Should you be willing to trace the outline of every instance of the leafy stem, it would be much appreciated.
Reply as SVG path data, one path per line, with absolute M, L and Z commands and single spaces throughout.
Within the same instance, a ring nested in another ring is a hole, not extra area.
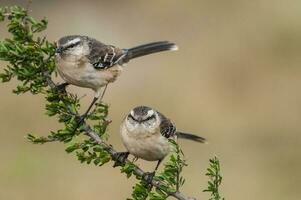
M 204 190 L 202 191 L 211 193 L 211 196 L 210 200 L 223 200 L 225 199 L 221 197 L 219 193 L 219 186 L 220 186 L 222 181 L 222 177 L 220 173 L 220 164 L 219 160 L 215 155 L 215 157 L 209 160 L 209 166 L 207 169 L 206 177 L 207 175 L 209 178 L 208 184 L 208 188 Z

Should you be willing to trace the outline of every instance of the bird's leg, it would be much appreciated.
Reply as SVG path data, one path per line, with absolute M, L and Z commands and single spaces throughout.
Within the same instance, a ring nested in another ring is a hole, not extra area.
M 115 162 L 113 166 L 114 167 L 121 166 L 124 162 L 125 164 L 125 162 L 129 155 L 129 152 L 116 152 L 114 155 L 113 159 Z
M 64 83 L 62 83 L 56 86 L 56 88 L 59 92 L 66 93 L 66 86 L 67 86 L 70 84 L 66 82 Z
M 77 128 L 80 127 L 80 126 L 84 121 L 87 117 L 94 104 L 96 103 L 99 98 L 100 94 L 99 92 L 96 92 L 96 94 L 93 99 L 93 100 L 89 106 L 85 113 L 77 118 L 77 123 L 75 128 L 75 132 Z M 100 99 L 101 101 L 103 97 L 107 88 L 107 85 L 109 84 L 106 84 L 104 89 L 101 95 Z
M 99 91 L 95 93 L 97 94 L 94 96 L 99 97 L 100 97 L 99 100 L 99 101 L 103 101 L 102 100 L 107 89 L 108 84 L 107 83 L 104 87 L 103 91 L 102 92 L 100 96 L 100 92 Z M 106 120 L 105 118 L 104 123 L 108 125 L 109 124 L 113 121 L 109 120 Z M 92 114 L 94 111 L 93 109 Z
M 150 185 L 149 187 L 149 191 L 153 190 L 152 189 L 152 183 L 153 177 L 154 177 L 157 170 L 162 160 L 158 160 L 155 170 L 152 172 L 146 172 L 143 176 L 142 178 L 146 181 L 146 183 Z
M 101 102 L 103 98 L 107 88 L 108 84 L 106 84 L 104 89 L 100 98 L 100 100 Z
M 88 114 L 93 106 L 96 102 L 98 99 L 98 97 L 94 97 L 93 100 L 89 106 L 85 113 L 77 118 L 77 123 L 75 129 L 76 130 L 84 121 L 88 115 Z
M 103 98 L 107 88 L 108 84 L 106 84 L 104 88 L 102 93 L 101 94 L 100 96 L 100 91 L 97 91 L 95 95 L 95 98 L 99 98 L 99 101 L 102 101 Z M 92 102 L 91 106 L 90 104 L 91 108 L 90 106 L 88 110 L 90 110 L 91 109 L 93 105 L 96 101 L 94 102 Z M 86 112 L 86 115 L 88 115 L 88 112 L 90 111 Z M 112 123 L 110 122 L 108 121 L 108 123 Z M 94 112 L 93 110 L 92 113 Z

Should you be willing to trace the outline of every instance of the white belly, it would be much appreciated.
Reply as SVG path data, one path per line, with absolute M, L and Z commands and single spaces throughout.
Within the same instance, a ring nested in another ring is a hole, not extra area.
M 133 155 L 139 158 L 150 161 L 162 160 L 169 152 L 169 144 L 167 139 L 159 133 L 151 134 L 149 134 L 141 133 L 140 136 L 129 134 L 129 133 L 123 125 L 121 128 L 121 135 L 123 143 L 128 151 Z
M 104 70 L 98 70 L 93 67 L 90 63 L 82 61 L 82 62 L 78 61 L 78 62 L 71 61 L 73 62 L 63 60 L 62 58 L 58 58 L 57 61 L 58 72 L 63 79 L 68 83 L 81 87 L 90 88 L 94 90 L 95 91 L 97 91 L 102 87 L 107 84 L 111 82 L 114 82 L 116 79 L 120 74 L 122 70 L 121 66 L 117 65 L 111 68 Z

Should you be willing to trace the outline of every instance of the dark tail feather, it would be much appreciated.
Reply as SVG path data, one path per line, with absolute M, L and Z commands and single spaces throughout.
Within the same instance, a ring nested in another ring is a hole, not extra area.
M 158 42 L 155 42 L 142 45 L 131 48 L 126 50 L 128 52 L 122 60 L 122 62 L 126 63 L 127 62 L 132 59 L 135 58 L 163 51 L 171 51 L 176 50 L 179 48 L 173 43 L 171 43 L 167 41 L 162 41 Z
M 202 143 L 207 143 L 206 139 L 202 137 L 195 135 L 187 133 L 177 132 L 178 139 L 179 138 L 181 138 L 191 140 Z

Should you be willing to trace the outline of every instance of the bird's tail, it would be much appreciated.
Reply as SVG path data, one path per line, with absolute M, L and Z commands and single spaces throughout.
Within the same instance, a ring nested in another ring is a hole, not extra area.
M 181 138 L 191 140 L 202 143 L 207 143 L 207 140 L 205 138 L 192 134 L 180 132 L 177 132 L 178 139 L 179 138 Z
M 123 63 L 125 63 L 132 59 L 143 56 L 159 52 L 164 51 L 173 51 L 178 49 L 177 45 L 173 43 L 166 41 L 161 41 L 159 42 L 155 42 L 142 45 L 134 47 L 129 49 L 125 49 L 126 53 L 127 52 L 125 56 L 122 60 Z

